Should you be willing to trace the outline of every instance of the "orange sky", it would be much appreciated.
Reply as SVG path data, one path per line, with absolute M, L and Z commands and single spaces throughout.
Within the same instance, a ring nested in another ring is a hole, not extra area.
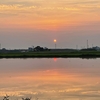
M 71 1 L 65 0 L 52 0 L 48 1 L 42 0 L 22 0 L 18 2 L 14 2 L 14 0 L 10 0 L 6 1 L 1 1 L 0 6 L 1 18 L 0 16 L 1 25 L 3 22 L 4 26 L 7 25 L 6 27 L 12 27 L 16 26 L 17 27 L 37 29 L 50 29 L 48 30 L 59 29 L 57 28 L 62 29 L 64 25 L 65 27 L 70 26 L 70 27 L 74 25 L 74 26 L 81 25 L 87 23 L 96 22 L 100 21 L 99 17 L 100 15 L 100 1 L 98 0 L 86 0 L 82 1 L 78 0 L 69 0 Z
M 87 36 L 92 34 L 98 34 L 100 31 L 99 27 L 100 25 L 100 17 L 99 19 L 100 13 L 100 1 L 98 0 L 86 0 L 82 1 L 78 0 L 47 0 L 49 1 L 43 0 L 22 0 L 18 1 L 13 0 L 9 0 L 5 1 L 0 1 L 0 23 L 1 33 L 0 31 L 1 36 L 7 40 L 11 38 L 8 36 L 4 36 L 1 34 L 8 34 L 14 38 L 15 34 L 13 37 L 12 32 L 13 34 L 17 33 L 21 37 L 20 40 L 27 41 L 26 46 L 23 47 L 27 47 L 29 43 L 31 45 L 32 45 L 30 41 L 29 42 L 25 39 L 22 38 L 23 34 L 30 34 L 29 31 L 30 30 L 35 31 L 35 34 L 39 34 L 36 37 L 36 38 L 46 31 L 47 34 L 48 32 L 48 35 L 52 34 L 52 36 L 50 40 L 51 41 L 55 38 L 62 40 L 62 33 L 65 34 L 62 31 L 66 32 L 66 36 L 70 37 L 74 35 L 72 34 L 77 34 L 77 38 L 80 34 L 86 34 Z M 44 46 L 50 45 L 49 46 L 49 47 L 53 47 L 52 44 L 49 43 Z M 70 43 L 68 45 L 69 47 L 73 47 L 74 44 L 70 44 Z M 7 43 L 2 40 L 1 39 L 1 43 L 4 42 L 4 46 Z M 59 34 L 53 37 L 53 34 L 57 34 L 55 33 Z M 41 41 L 43 40 L 39 37 L 39 40 Z M 36 45 L 36 43 L 34 40 L 36 46 L 37 44 L 41 44 L 38 42 Z M 14 30 L 15 30 L 15 32 L 11 31 Z M 18 38 L 15 39 L 18 41 Z M 69 34 L 71 31 L 71 35 Z M 66 42 L 70 42 L 70 41 L 66 41 Z M 33 35 L 32 35 L 33 37 L 35 36 Z M 46 41 L 47 40 L 43 41 L 46 42 Z M 62 45 L 62 44 L 63 43 L 59 44 Z M 30 35 L 29 36 L 31 39 Z M 95 36 L 98 37 L 97 35 Z M 63 47 L 65 46 L 64 44 Z M 25 33 L 24 31 L 25 29 Z

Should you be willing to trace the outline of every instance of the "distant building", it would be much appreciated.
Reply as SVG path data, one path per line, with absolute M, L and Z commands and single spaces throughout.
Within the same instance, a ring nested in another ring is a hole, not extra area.
M 96 46 L 97 47 L 94 47 L 92 48 L 98 51 L 100 50 L 100 47 Z
M 29 46 L 28 51 L 34 51 L 34 48 L 30 47 Z

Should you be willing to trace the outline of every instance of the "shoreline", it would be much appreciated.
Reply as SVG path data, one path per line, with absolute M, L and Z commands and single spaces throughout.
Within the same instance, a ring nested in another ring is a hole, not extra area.
M 18 52 L 14 53 L 0 53 L 0 59 L 3 58 L 100 58 L 100 52 L 96 51 L 94 52 L 28 52 L 22 53 Z

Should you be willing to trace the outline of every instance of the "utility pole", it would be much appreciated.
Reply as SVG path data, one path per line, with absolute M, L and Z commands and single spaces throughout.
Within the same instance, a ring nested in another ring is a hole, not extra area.
M 55 44 L 55 50 L 56 48 L 56 42 Z
M 1 42 L 0 44 L 0 51 L 1 49 Z
M 76 45 L 76 49 L 78 50 L 78 45 Z
M 87 39 L 87 50 L 89 48 L 88 41 Z
M 93 49 L 93 45 L 92 43 L 92 47 Z

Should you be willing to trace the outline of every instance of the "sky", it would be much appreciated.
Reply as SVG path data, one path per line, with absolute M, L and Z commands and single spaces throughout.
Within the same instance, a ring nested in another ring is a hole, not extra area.
M 1 48 L 13 49 L 26 48 L 33 46 L 37 46 L 37 45 L 50 48 L 54 48 L 55 46 L 55 45 L 53 41 L 55 38 L 57 41 L 56 45 L 57 45 L 57 48 L 76 48 L 76 44 L 79 48 L 83 48 L 87 46 L 87 39 L 89 42 L 89 47 L 96 46 L 100 46 L 100 38 L 99 40 L 100 34 L 100 0 L 0 0 L 0 38 Z

